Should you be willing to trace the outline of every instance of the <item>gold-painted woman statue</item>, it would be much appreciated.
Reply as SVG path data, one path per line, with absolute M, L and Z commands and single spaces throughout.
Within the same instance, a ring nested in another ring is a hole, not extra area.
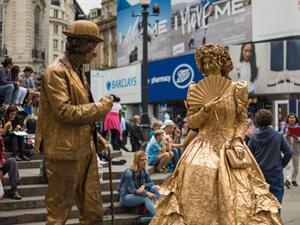
M 228 75 L 233 66 L 227 49 L 217 44 L 207 44 L 197 49 L 195 55 L 196 62 L 199 69 L 206 77 L 197 84 L 191 84 L 188 92 L 187 101 L 188 112 L 187 119 L 190 128 L 199 128 L 198 134 L 187 147 L 172 176 L 161 186 L 165 193 L 158 205 L 156 215 L 149 225 L 282 225 L 283 223 L 278 213 L 280 205 L 274 196 L 269 192 L 269 188 L 258 165 L 243 141 L 247 127 L 247 108 L 248 96 L 247 83 L 242 81 L 232 82 Z M 233 152 L 234 159 L 238 159 L 245 163 L 245 167 L 236 168 L 234 162 L 228 155 L 229 151 Z

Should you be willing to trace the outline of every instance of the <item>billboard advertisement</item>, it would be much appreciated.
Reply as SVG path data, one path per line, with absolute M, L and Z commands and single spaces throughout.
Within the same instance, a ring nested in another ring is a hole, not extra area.
M 109 96 L 111 93 L 121 98 L 121 104 L 137 103 L 141 103 L 141 64 L 131 65 L 114 69 L 101 71 L 91 71 L 91 90 L 94 100 L 97 101 L 103 96 Z
M 149 63 L 148 80 L 148 99 L 150 103 L 157 102 L 181 100 L 186 99 L 187 90 L 189 85 L 192 81 L 197 82 L 203 78 L 198 69 L 195 63 L 194 54 L 186 55 L 153 62 Z
M 203 44 L 212 42 L 221 44 L 226 46 L 233 44 L 246 42 L 252 40 L 252 12 L 250 0 L 156 0 L 152 0 L 148 10 L 151 14 L 151 9 L 154 3 L 158 4 L 160 8 L 160 13 L 158 17 L 154 16 L 149 16 L 148 29 L 148 56 L 150 61 L 191 53 L 193 53 L 195 48 Z M 141 9 L 140 1 L 132 0 L 119 0 L 117 4 L 118 11 L 117 18 L 117 58 L 118 66 L 126 65 L 142 59 L 142 34 L 141 17 L 133 17 L 131 12 L 140 13 Z
M 225 46 L 232 44 L 247 42 L 252 40 L 252 9 L 250 0 L 171 0 L 172 16 L 172 55 L 176 55 L 194 51 L 194 48 L 206 43 L 218 43 Z
M 118 11 L 117 16 L 117 48 L 118 52 L 117 57 L 117 62 L 118 66 L 127 65 L 134 62 L 142 60 L 142 41 L 143 37 L 142 18 L 141 16 L 133 16 L 133 12 L 136 14 L 141 14 L 141 8 L 140 1 L 130 0 L 119 0 L 117 4 Z M 153 3 L 159 4 L 160 12 L 158 16 L 148 16 L 148 52 L 149 60 L 154 60 L 163 58 L 167 58 L 170 54 L 170 43 L 169 45 L 171 34 L 170 29 L 171 20 L 170 14 L 171 16 L 170 0 L 158 0 L 154 1 L 152 0 L 148 10 L 151 15 Z
M 291 36 L 295 36 L 300 35 L 300 0 L 280 0 L 272 1 L 252 0 L 253 12 L 253 41 L 260 41 Z
M 230 46 L 229 49 L 234 65 L 234 69 L 230 75 L 233 80 L 246 80 L 248 84 L 249 93 L 253 95 L 287 93 L 300 93 L 300 39 L 291 39 L 287 40 L 280 40 L 261 43 Z

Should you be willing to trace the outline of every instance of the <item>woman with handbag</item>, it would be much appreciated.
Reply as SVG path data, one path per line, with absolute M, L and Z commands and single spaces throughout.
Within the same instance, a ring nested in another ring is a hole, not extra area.
M 227 49 L 217 44 L 206 44 L 197 49 L 195 55 L 196 63 L 199 69 L 206 77 L 198 83 L 190 85 L 187 97 L 187 122 L 189 127 L 193 129 L 199 128 L 199 132 L 186 148 L 172 176 L 161 187 L 166 196 L 162 196 L 157 208 L 157 212 L 150 224 L 155 225 L 283 225 L 283 223 L 278 213 L 280 205 L 275 197 L 269 192 L 269 188 L 259 167 L 243 140 L 246 132 L 248 121 L 247 111 L 248 95 L 247 83 L 243 81 L 232 82 L 228 75 L 233 67 L 231 59 Z

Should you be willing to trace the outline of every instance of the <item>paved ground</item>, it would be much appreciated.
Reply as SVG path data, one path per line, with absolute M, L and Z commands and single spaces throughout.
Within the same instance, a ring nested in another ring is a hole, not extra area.
M 300 225 L 300 186 L 299 187 L 295 187 L 291 189 L 285 190 L 284 201 L 283 200 L 282 211 L 282 216 L 285 223 L 285 225 Z M 300 184 L 300 174 L 298 177 L 298 183 Z

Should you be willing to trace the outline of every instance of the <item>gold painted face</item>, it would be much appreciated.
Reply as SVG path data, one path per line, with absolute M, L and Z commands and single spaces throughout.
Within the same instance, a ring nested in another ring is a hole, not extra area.
M 211 58 L 207 57 L 204 57 L 202 61 L 202 65 L 203 71 L 201 71 L 205 74 L 209 74 L 209 72 L 211 68 Z
M 203 71 L 202 72 L 206 75 L 204 76 L 213 75 L 221 75 L 221 70 L 217 64 L 213 62 L 212 58 L 210 57 L 204 57 L 202 61 L 202 69 Z
M 94 49 L 87 53 L 84 57 L 84 63 L 87 64 L 91 62 L 93 58 L 97 56 L 96 47 Z

